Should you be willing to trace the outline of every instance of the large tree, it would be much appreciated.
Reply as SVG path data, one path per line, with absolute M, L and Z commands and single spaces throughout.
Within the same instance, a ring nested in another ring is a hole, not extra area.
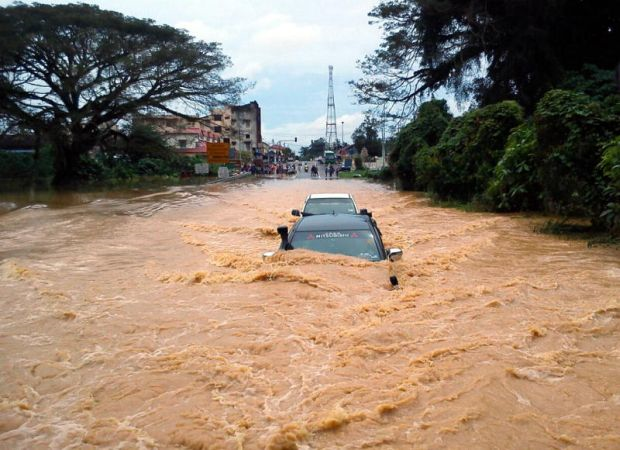
M 326 148 L 326 142 L 324 138 L 319 138 L 319 139 L 311 141 L 311 145 L 307 147 L 301 147 L 300 152 L 302 158 L 307 160 L 315 158 L 323 155 Z
M 63 183 L 75 177 L 82 156 L 115 131 L 116 123 L 134 113 L 145 109 L 187 116 L 189 111 L 204 112 L 217 105 L 235 102 L 244 87 L 241 78 L 224 79 L 219 75 L 231 63 L 221 51 L 219 44 L 197 41 L 184 31 L 164 25 L 156 25 L 153 21 L 134 18 L 86 4 L 51 5 L 39 4 L 27 5 L 19 3 L 12 6 L 0 8 L 0 117 L 8 117 L 12 123 L 41 134 L 55 149 L 56 182 Z
M 365 114 L 364 120 L 354 131 L 351 136 L 351 137 L 358 152 L 361 153 L 362 149 L 366 148 L 369 156 L 381 156 L 382 152 L 382 144 L 379 135 L 379 131 L 382 125 L 380 120 L 369 114 Z
M 380 48 L 360 62 L 365 77 L 353 83 L 361 102 L 375 104 L 390 102 L 403 104 L 407 113 L 424 97 L 442 88 L 451 91 L 461 99 L 468 99 L 484 105 L 507 99 L 514 99 L 531 111 L 537 100 L 563 77 L 565 71 L 581 69 L 584 64 L 593 64 L 604 69 L 615 69 L 620 62 L 620 0 L 587 1 L 583 0 L 383 0 L 369 15 L 383 26 L 384 36 Z

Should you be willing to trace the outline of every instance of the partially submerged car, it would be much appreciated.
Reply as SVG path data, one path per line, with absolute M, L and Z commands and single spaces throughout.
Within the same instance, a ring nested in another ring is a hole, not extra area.
M 322 214 L 361 214 L 351 194 L 343 193 L 327 193 L 325 194 L 311 194 L 307 197 L 301 210 L 296 209 L 292 210 L 292 215 L 297 216 L 306 216 Z
M 373 261 L 379 261 L 387 259 L 391 261 L 399 260 L 402 256 L 402 250 L 397 248 L 386 249 L 381 238 L 381 234 L 376 226 L 375 222 L 370 216 L 361 214 L 356 215 L 350 214 L 325 214 L 307 216 L 303 217 L 295 223 L 290 231 L 287 226 L 281 226 L 276 229 L 281 238 L 280 250 L 287 251 L 297 249 L 306 249 L 319 252 L 346 255 Z M 269 252 L 262 255 L 264 259 L 271 257 L 276 252 Z

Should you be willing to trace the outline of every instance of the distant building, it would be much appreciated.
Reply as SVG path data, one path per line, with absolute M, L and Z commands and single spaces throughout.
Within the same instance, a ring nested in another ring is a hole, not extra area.
M 337 150 L 337 155 L 344 159 L 349 158 L 356 154 L 357 152 L 355 145 L 348 145 Z
M 197 155 L 202 157 L 206 157 L 206 142 L 221 142 L 222 136 L 211 128 L 207 119 L 198 117 L 194 120 L 190 120 L 172 115 L 141 115 L 139 116 L 134 116 L 134 123 L 139 123 L 152 126 L 163 138 L 168 145 L 175 149 L 176 152 L 184 155 L 191 156 Z
M 284 146 L 279 144 L 274 144 L 269 147 L 268 158 L 269 162 L 280 162 L 284 161 L 284 156 L 288 148 Z
M 208 142 L 222 142 L 231 144 L 231 151 L 237 153 L 241 150 L 250 151 L 256 157 L 262 157 L 265 151 L 262 141 L 261 130 L 261 112 L 258 102 L 254 101 L 244 105 L 237 106 L 231 105 L 213 110 L 207 117 L 198 117 L 194 120 L 189 120 L 173 115 L 142 115 L 134 117 L 134 121 L 150 125 L 161 134 L 165 141 L 179 153 L 191 156 L 195 155 L 206 156 Z
M 256 157 L 263 153 L 261 129 L 261 110 L 256 100 L 244 105 L 229 105 L 218 109 L 214 109 L 209 116 L 209 120 L 214 131 L 222 134 L 224 142 L 229 142 L 232 149 L 244 151 L 250 151 Z

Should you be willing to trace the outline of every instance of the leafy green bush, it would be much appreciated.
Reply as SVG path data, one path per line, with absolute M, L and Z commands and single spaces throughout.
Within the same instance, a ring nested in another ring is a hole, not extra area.
M 417 175 L 415 171 L 414 157 L 422 148 L 435 145 L 450 122 L 452 117 L 448 111 L 447 101 L 443 100 L 431 100 L 420 105 L 417 112 L 415 119 L 402 129 L 398 134 L 391 155 L 390 161 L 396 174 L 400 179 L 404 189 L 414 189 L 420 184 L 416 182 Z
M 617 94 L 617 90 L 614 71 L 601 69 L 594 65 L 590 64 L 585 64 L 581 70 L 577 71 L 569 71 L 565 76 L 563 83 L 561 84 L 560 89 L 579 92 L 587 95 L 597 101 L 603 101 L 610 96 Z
M 413 167 L 416 174 L 415 188 L 422 190 L 435 191 L 435 186 L 434 184 L 440 174 L 441 168 L 437 154 L 436 147 L 431 147 L 425 146 L 420 148 L 413 157 Z
M 560 90 L 551 90 L 538 103 L 534 116 L 539 149 L 542 159 L 539 180 L 541 184 L 544 207 L 547 211 L 568 216 L 577 215 L 590 217 L 596 225 L 600 220 L 600 216 L 606 207 L 603 192 L 605 185 L 599 164 L 601 160 L 603 144 L 620 132 L 620 118 L 616 113 L 616 103 L 611 101 L 604 104 L 593 100 L 583 93 Z
M 521 124 L 523 120 L 523 110 L 515 101 L 505 101 L 469 112 L 451 122 L 442 135 L 432 154 L 438 163 L 438 173 L 433 174 L 432 190 L 443 198 L 449 198 L 464 201 L 470 201 L 476 196 L 485 192 L 492 177 L 497 163 L 503 155 L 505 143 L 513 128 Z
M 539 209 L 541 205 L 540 196 L 541 187 L 538 177 L 538 168 L 541 162 L 541 158 L 538 152 L 538 143 L 536 137 L 536 131 L 532 122 L 527 122 L 514 129 L 508 138 L 503 156 L 495 168 L 493 177 L 485 194 L 485 203 L 492 208 L 503 211 L 532 210 Z
M 363 170 L 364 168 L 363 159 L 360 155 L 356 155 L 353 159 L 356 172 L 358 170 Z
M 30 178 L 34 173 L 34 159 L 32 154 L 22 153 L 15 153 L 3 151 L 0 151 L 0 178 Z
M 605 201 L 605 208 L 601 214 L 601 218 L 604 222 L 605 227 L 615 235 L 620 235 L 620 136 L 617 136 L 607 143 L 604 147 L 603 155 L 599 167 L 602 171 L 604 175 L 606 183 L 603 193 Z
M 53 176 L 53 160 L 50 146 L 43 146 L 37 154 L 29 153 L 17 153 L 5 151 L 0 151 L 0 178 L 7 179 L 45 179 Z
M 368 171 L 367 176 L 372 179 L 384 181 L 387 181 L 393 179 L 393 175 L 391 170 L 387 166 L 380 169 Z

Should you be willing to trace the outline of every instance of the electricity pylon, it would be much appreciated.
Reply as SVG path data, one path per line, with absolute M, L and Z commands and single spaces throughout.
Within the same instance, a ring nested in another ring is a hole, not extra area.
M 333 66 L 329 65 L 329 77 L 328 94 L 327 107 L 326 130 L 325 139 L 326 145 L 326 149 L 334 149 L 338 140 L 337 135 L 336 114 L 334 97 L 333 86 Z

